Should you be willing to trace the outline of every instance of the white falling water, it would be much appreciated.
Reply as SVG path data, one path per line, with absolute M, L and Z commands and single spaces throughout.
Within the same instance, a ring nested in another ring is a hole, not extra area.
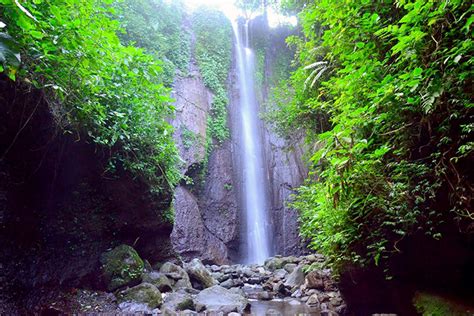
M 265 173 L 263 161 L 263 152 L 261 146 L 261 138 L 260 123 L 258 115 L 259 108 L 256 97 L 254 87 L 254 56 L 252 51 L 249 47 L 248 28 L 248 24 L 245 25 L 245 30 L 244 39 L 241 38 L 238 25 L 235 23 L 233 24 L 236 41 L 237 68 L 238 72 L 238 80 L 240 89 L 239 120 L 241 131 L 240 146 L 242 166 L 241 166 L 243 204 L 246 222 L 246 228 L 245 237 L 247 253 L 244 259 L 247 263 L 262 263 L 270 256 L 269 223 L 267 217 L 267 202 Z

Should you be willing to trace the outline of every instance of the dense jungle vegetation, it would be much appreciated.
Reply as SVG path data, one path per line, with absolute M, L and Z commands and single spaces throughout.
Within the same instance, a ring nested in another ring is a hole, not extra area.
M 171 190 L 180 179 L 178 168 L 180 161 L 172 137 L 173 130 L 167 121 L 174 113 L 169 89 L 177 73 L 187 76 L 190 56 L 190 37 L 184 19 L 184 4 L 178 1 L 173 2 L 140 0 L 114 1 L 35 1 L 28 3 L 5 0 L 1 2 L 2 29 L 0 47 L 1 71 L 20 84 L 30 85 L 43 90 L 65 133 L 77 133 L 78 139 L 84 137 L 95 144 L 110 156 L 108 171 L 111 175 L 117 168 L 131 171 L 137 177 L 141 177 L 151 184 L 154 191 Z M 226 106 L 228 102 L 225 86 L 231 61 L 231 30 L 230 23 L 221 12 L 207 9 L 195 14 L 192 19 L 196 26 L 197 40 L 196 57 L 206 85 L 216 94 L 209 123 L 210 135 L 219 142 L 228 137 Z M 215 30 L 220 32 L 216 38 Z
M 337 272 L 347 264 L 383 266 L 387 278 L 391 278 L 389 258 L 402 251 L 399 247 L 407 237 L 420 234 L 439 241 L 450 227 L 466 236 L 472 231 L 474 216 L 472 209 L 473 114 L 472 89 L 474 44 L 472 39 L 473 7 L 469 1 L 405 1 L 338 1 L 288 1 L 284 2 L 284 9 L 298 13 L 303 35 L 289 37 L 286 42 L 297 49 L 295 64 L 300 67 L 273 92 L 279 106 L 266 114 L 281 134 L 288 137 L 298 129 L 306 132 L 312 171 L 306 183 L 298 189 L 293 205 L 301 214 L 301 233 L 311 240 L 311 247 L 325 254 Z

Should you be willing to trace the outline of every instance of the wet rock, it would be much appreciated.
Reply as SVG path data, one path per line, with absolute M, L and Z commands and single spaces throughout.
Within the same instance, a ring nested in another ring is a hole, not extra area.
M 296 267 L 292 273 L 288 276 L 285 282 L 285 285 L 291 288 L 295 287 L 299 287 L 301 285 L 305 282 L 305 275 L 303 271 L 303 266 L 299 265 L 301 266 Z
M 166 295 L 163 305 L 161 309 L 165 315 L 168 314 L 172 315 L 174 312 L 178 311 L 191 310 L 195 310 L 195 304 L 193 300 L 192 295 L 185 293 L 173 292 L 175 293 L 170 293 Z
M 279 312 L 279 311 L 272 309 L 268 309 L 265 314 L 267 316 L 283 316 L 282 313 Z
M 168 292 L 172 291 L 172 286 L 171 282 L 165 274 L 154 271 L 151 271 L 153 272 L 143 274 L 142 277 L 142 281 L 148 283 L 155 285 L 160 291 L 161 292 Z
M 275 270 L 273 274 L 276 278 L 280 279 L 284 279 L 288 273 L 285 269 L 279 269 Z
M 179 266 L 169 262 L 165 262 L 160 269 L 160 272 L 165 274 L 166 276 L 175 280 L 176 280 L 176 282 L 173 286 L 174 289 L 185 288 L 191 288 L 192 286 L 188 275 L 184 269 Z
M 317 289 L 321 290 L 324 289 L 324 276 L 320 271 L 316 270 L 308 273 L 305 278 L 305 282 L 306 288 L 311 289 Z
M 122 291 L 118 293 L 117 297 L 118 297 L 119 301 L 124 302 L 132 302 L 146 304 L 149 308 L 153 309 L 160 306 L 162 302 L 162 296 L 160 291 L 154 285 L 147 283 L 143 283 L 136 286 Z
M 291 297 L 297 298 L 301 298 L 302 294 L 302 291 L 300 289 L 296 289 L 292 294 Z
M 213 278 L 211 274 L 202 263 L 199 259 L 195 258 L 191 262 L 187 263 L 184 265 L 185 269 L 190 277 L 198 281 L 205 288 L 212 287 L 212 286 L 217 284 L 218 282 Z
M 306 302 L 307 305 L 314 307 L 319 307 L 320 303 L 319 299 L 317 294 L 314 294 L 310 296 Z
M 270 300 L 274 297 L 267 291 L 261 291 L 263 292 L 258 292 L 257 295 L 257 299 L 260 300 Z
M 113 291 L 121 287 L 129 285 L 138 284 L 141 279 L 141 275 L 144 268 L 144 264 L 142 260 L 134 249 L 127 245 L 121 245 L 109 251 L 104 253 L 101 257 L 102 270 L 108 291 Z
M 248 303 L 247 299 L 241 295 L 232 292 L 220 286 L 216 285 L 205 289 L 198 294 L 195 299 L 196 305 L 204 306 L 208 310 L 213 310 L 226 313 L 235 312 L 243 313 L 247 307 Z
M 131 313 L 143 313 L 152 314 L 156 314 L 160 311 L 157 309 L 153 309 L 149 308 L 147 304 L 142 303 L 130 302 L 123 302 L 119 304 L 119 308 L 122 312 Z
M 292 273 L 297 266 L 297 264 L 295 263 L 288 263 L 284 265 L 284 270 L 288 272 L 288 273 Z
M 305 258 L 309 263 L 320 262 L 324 262 L 324 257 L 322 255 L 318 254 L 312 254 L 305 257 Z
M 224 277 L 225 274 L 224 274 L 220 272 L 212 272 L 211 274 L 214 279 L 218 280 Z
M 264 264 L 265 268 L 266 268 L 271 271 L 276 271 L 274 270 L 280 269 L 287 263 L 285 260 L 280 257 L 272 257 L 268 259 L 267 259 Z
M 235 283 L 233 279 L 227 279 L 227 280 L 221 283 L 220 286 L 225 287 L 223 288 L 229 289 L 235 286 Z
M 241 314 L 236 312 L 232 312 L 227 315 L 228 316 L 241 316 Z
M 222 274 L 221 276 L 217 277 L 218 282 L 223 282 L 229 279 L 232 276 L 229 274 Z

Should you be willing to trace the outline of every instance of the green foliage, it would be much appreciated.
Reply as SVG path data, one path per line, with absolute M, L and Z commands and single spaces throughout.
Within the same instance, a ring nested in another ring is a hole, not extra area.
M 11 36 L 6 33 L 0 32 L 0 70 L 1 72 L 5 71 L 8 76 L 13 80 L 15 80 L 15 75 L 21 63 L 20 50 L 17 44 L 11 37 Z
M 182 129 L 182 134 L 181 136 L 184 148 L 187 150 L 195 146 L 198 141 L 198 136 L 192 131 L 187 128 L 188 127 L 183 126 Z
M 11 0 L 1 0 L 0 12 L 7 31 L 21 50 L 23 64 L 18 73 L 19 78 L 43 90 L 60 124 L 68 131 L 73 131 L 95 143 L 110 157 L 109 170 L 125 168 L 151 184 L 153 191 L 168 190 L 177 183 L 180 177 L 176 166 L 179 160 L 172 138 L 173 129 L 166 121 L 173 113 L 169 91 L 162 84 L 162 69 L 156 59 L 144 53 L 142 49 L 121 44 L 117 35 L 121 30 L 118 20 L 113 20 L 116 11 L 109 0 L 80 1 L 74 0 L 33 1 L 24 3 L 24 8 Z M 8 66 L 16 66 L 10 62 Z
M 208 126 L 211 136 L 219 142 L 222 142 L 229 137 L 229 131 L 227 125 L 227 105 L 229 102 L 226 90 L 226 84 L 230 69 L 232 49 L 232 30 L 230 22 L 222 12 L 203 7 L 194 13 L 192 19 L 193 23 L 193 27 L 196 33 L 196 45 L 195 56 L 205 84 L 215 94 L 211 109 L 211 115 L 208 122 Z
M 122 41 L 127 45 L 133 45 L 142 48 L 148 53 L 154 56 L 161 61 L 161 65 L 164 71 L 162 78 L 165 85 L 170 86 L 173 82 L 177 68 L 182 74 L 186 74 L 189 63 L 190 53 L 190 37 L 188 32 L 183 28 L 184 12 L 185 8 L 183 3 L 179 1 L 174 1 L 170 3 L 160 0 L 126 0 L 113 3 L 119 12 L 117 16 L 121 26 L 125 29 L 124 33 L 119 34 Z
M 472 103 L 470 99 L 473 73 L 472 6 L 464 1 L 438 1 L 407 0 L 375 2 L 365 1 L 315 0 L 303 8 L 300 15 L 304 37 L 291 37 L 287 41 L 296 47 L 299 67 L 280 91 L 282 101 L 272 114 L 281 133 L 304 128 L 314 149 L 311 159 L 313 170 L 305 185 L 301 186 L 293 206 L 300 210 L 302 235 L 310 239 L 312 247 L 324 253 L 336 269 L 349 262 L 361 265 L 384 265 L 391 256 L 399 251 L 398 245 L 403 238 L 420 232 L 436 239 L 442 238 L 439 228 L 448 221 L 462 227 L 474 219 L 470 206 L 472 197 L 468 162 L 472 157 Z

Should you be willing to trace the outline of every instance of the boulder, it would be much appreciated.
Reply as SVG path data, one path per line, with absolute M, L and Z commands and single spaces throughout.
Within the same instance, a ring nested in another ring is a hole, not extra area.
M 196 258 L 191 261 L 190 262 L 185 264 L 184 266 L 189 276 L 199 282 L 205 288 L 212 287 L 212 286 L 217 284 L 218 282 L 213 278 L 211 274 L 202 263 L 199 259 Z
M 261 291 L 263 292 L 258 292 L 257 295 L 257 299 L 260 300 L 270 300 L 274 297 L 267 291 Z
M 195 310 L 195 306 L 194 301 L 191 294 L 186 293 L 174 292 L 165 296 L 164 302 L 161 308 L 162 312 L 166 315 L 172 315 L 178 311 L 191 310 Z
M 306 304 L 312 307 L 318 307 L 320 306 L 320 302 L 317 294 L 314 294 L 310 296 L 306 302 Z
M 280 269 L 287 263 L 285 259 L 280 257 L 271 257 L 266 260 L 264 265 L 268 270 L 273 271 Z
M 288 263 L 284 265 L 284 271 L 285 269 L 288 273 L 292 273 L 297 266 L 297 264 L 293 263 Z
M 176 282 L 173 287 L 174 289 L 185 288 L 191 288 L 192 286 L 188 275 L 185 270 L 181 267 L 175 264 L 169 262 L 165 262 L 162 266 L 161 265 L 160 272 L 165 274 L 166 276 L 176 280 Z
M 320 271 L 316 270 L 315 270 L 308 273 L 305 278 L 305 284 L 307 289 L 316 289 L 320 290 L 324 289 L 325 286 L 324 281 L 324 276 Z
M 242 313 L 246 310 L 249 303 L 247 299 L 243 296 L 217 285 L 205 289 L 202 291 L 195 297 L 195 301 L 196 305 L 204 306 L 208 310 L 213 310 L 225 313 L 236 312 Z
M 274 271 L 274 276 L 279 279 L 284 279 L 288 273 L 286 270 L 282 269 L 278 269 Z
M 142 281 L 148 283 L 155 285 L 161 292 L 168 292 L 172 291 L 172 286 L 171 282 L 165 274 L 154 271 L 148 273 L 144 273 L 142 276 Z
M 225 287 L 223 288 L 229 289 L 235 286 L 235 283 L 233 279 L 229 279 L 225 281 L 220 284 L 220 286 Z
M 140 283 L 141 277 L 144 267 L 144 262 L 133 248 L 127 245 L 122 245 L 102 254 L 100 260 L 102 270 L 108 291 L 113 291 L 121 287 L 132 285 Z
M 161 293 L 158 288 L 153 285 L 149 283 L 143 283 L 136 286 L 122 291 L 118 293 L 117 297 L 120 302 L 129 302 L 146 304 L 149 308 L 153 309 L 160 306 L 162 303 L 162 297 Z
M 305 282 L 305 275 L 303 271 L 303 265 L 302 267 L 301 265 L 296 267 L 292 273 L 288 276 L 284 284 L 289 287 L 291 288 L 295 287 L 299 287 L 301 285 Z

